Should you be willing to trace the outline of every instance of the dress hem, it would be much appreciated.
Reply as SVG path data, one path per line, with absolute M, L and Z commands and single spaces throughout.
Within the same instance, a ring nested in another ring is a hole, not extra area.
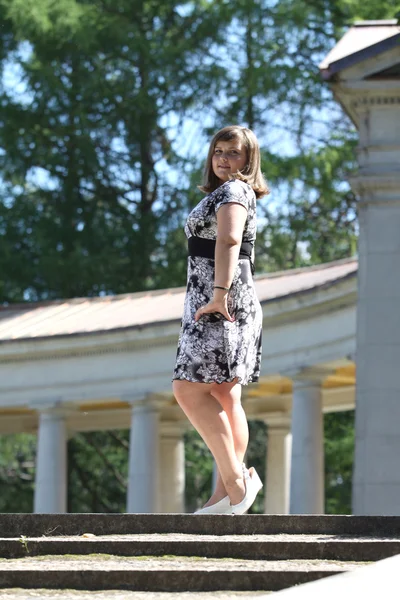
M 223 379 L 219 381 L 214 380 L 212 381 L 199 381 L 191 379 L 184 377 L 175 377 L 171 380 L 172 382 L 176 380 L 187 381 L 193 383 L 202 383 L 210 385 L 216 383 L 216 384 L 229 383 L 233 382 L 236 379 L 238 379 L 237 383 L 243 386 L 248 385 L 251 383 L 257 383 L 259 380 L 259 376 L 253 379 L 250 379 L 244 382 L 242 378 L 236 376 L 229 379 Z

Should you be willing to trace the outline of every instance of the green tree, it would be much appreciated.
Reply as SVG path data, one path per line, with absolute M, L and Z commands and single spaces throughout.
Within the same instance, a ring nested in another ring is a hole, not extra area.
M 24 40 L 13 53 L 4 55 L 3 66 L 7 60 L 20 75 L 19 85 L 1 87 L 2 109 L 0 143 L 0 172 L 3 179 L 3 201 L 0 213 L 2 248 L 0 292 L 3 300 L 36 299 L 126 292 L 154 287 L 156 280 L 158 235 L 171 187 L 168 183 L 167 170 L 173 171 L 177 158 L 170 141 L 168 119 L 177 113 L 190 115 L 201 102 L 207 103 L 212 97 L 221 67 L 206 61 L 210 45 L 221 35 L 211 24 L 215 22 L 218 3 L 191 1 L 184 11 L 181 3 L 156 1 L 83 2 L 64 0 L 56 4 L 49 0 L 1 0 L 6 25 L 16 40 Z
M 325 462 L 325 512 L 328 514 L 351 514 L 351 501 L 354 452 L 354 419 L 355 411 L 344 411 L 346 412 L 324 414 L 324 440 Z
M 334 2 L 327 0 L 283 0 L 276 4 L 264 0 L 241 0 L 231 5 L 231 26 L 224 53 L 228 73 L 215 114 L 215 122 L 220 125 L 230 122 L 239 122 L 254 128 L 261 141 L 264 156 L 263 169 L 271 185 L 273 195 L 262 200 L 259 207 L 260 226 L 256 249 L 256 270 L 271 271 L 325 262 L 350 256 L 355 253 L 357 231 L 355 198 L 346 181 L 355 166 L 354 148 L 357 136 L 353 126 L 333 99 L 328 87 L 321 79 L 317 66 L 353 22 L 358 19 L 382 19 L 396 17 L 400 3 L 393 1 L 384 2 L 349 0 Z
M 260 270 L 281 270 L 336 260 L 352 256 L 356 253 L 358 229 L 356 211 L 356 198 L 345 181 L 354 164 L 355 139 L 341 140 L 332 139 L 323 146 L 314 150 L 310 149 L 302 154 L 291 157 L 278 157 L 271 155 L 266 161 L 269 167 L 274 187 L 284 186 L 288 191 L 288 202 L 278 209 L 265 208 L 266 219 L 260 229 L 260 243 L 258 247 L 257 258 Z
M 119 430 L 117 431 L 107 431 L 89 432 L 76 434 L 68 441 L 68 512 L 125 512 L 126 508 L 127 480 L 129 445 L 129 430 Z
M 36 436 L 31 434 L 14 434 L 10 435 L 0 435 L 0 513 L 25 512 L 29 513 L 33 511 L 34 478 L 35 468 Z

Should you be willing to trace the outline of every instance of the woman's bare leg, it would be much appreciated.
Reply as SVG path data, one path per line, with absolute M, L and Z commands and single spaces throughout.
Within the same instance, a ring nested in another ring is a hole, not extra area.
M 211 395 L 218 400 L 226 414 L 230 423 L 234 441 L 236 455 L 241 464 L 242 463 L 247 449 L 249 438 L 249 432 L 247 420 L 244 410 L 241 403 L 241 385 L 235 381 L 231 383 L 213 384 L 210 391 Z M 211 497 L 204 506 L 209 506 L 214 504 L 227 495 L 227 493 L 220 473 L 218 468 L 216 484 Z
M 215 460 L 226 491 L 230 498 L 232 504 L 238 504 L 243 498 L 245 491 L 241 461 L 237 457 L 232 429 L 227 415 L 221 405 L 211 393 L 210 385 L 179 380 L 174 380 L 173 385 L 173 390 L 177 401 L 192 424 L 201 436 L 210 450 Z

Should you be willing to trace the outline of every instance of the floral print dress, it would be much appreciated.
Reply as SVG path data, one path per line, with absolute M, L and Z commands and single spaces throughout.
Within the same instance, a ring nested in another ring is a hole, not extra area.
M 194 316 L 197 310 L 212 300 L 215 270 L 214 259 L 195 256 L 188 256 L 188 266 L 187 287 L 173 379 L 177 379 L 200 383 L 215 383 L 230 382 L 237 378 L 238 382 L 243 385 L 258 381 L 260 370 L 262 330 L 262 310 L 255 291 L 249 259 L 239 259 L 228 298 L 229 313 L 235 318 L 235 322 L 229 322 L 219 313 L 204 315 L 195 323 Z M 189 214 L 185 227 L 186 237 L 196 236 L 215 240 L 217 236 L 217 212 L 222 205 L 231 202 L 243 205 L 248 212 L 243 234 L 243 241 L 254 241 L 256 237 L 256 199 L 253 189 L 247 184 L 237 179 L 225 182 L 201 201 Z

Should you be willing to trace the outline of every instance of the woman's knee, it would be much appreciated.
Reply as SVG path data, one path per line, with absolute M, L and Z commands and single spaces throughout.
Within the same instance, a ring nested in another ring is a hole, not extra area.
M 172 386 L 174 396 L 178 403 L 179 404 L 183 403 L 185 399 L 188 395 L 187 390 L 187 384 L 188 382 L 180 380 L 174 380 Z
M 215 387 L 212 388 L 211 393 L 216 400 L 220 403 L 222 407 L 226 412 L 230 412 L 236 407 L 241 405 L 241 397 L 240 390 L 235 389 L 230 386 L 226 386 L 222 387 L 222 383 L 221 386 Z
M 184 405 L 186 406 L 191 405 L 194 403 L 203 396 L 206 391 L 202 388 L 202 384 L 195 383 L 184 380 L 174 380 L 172 387 L 174 395 L 178 403 L 181 407 Z

